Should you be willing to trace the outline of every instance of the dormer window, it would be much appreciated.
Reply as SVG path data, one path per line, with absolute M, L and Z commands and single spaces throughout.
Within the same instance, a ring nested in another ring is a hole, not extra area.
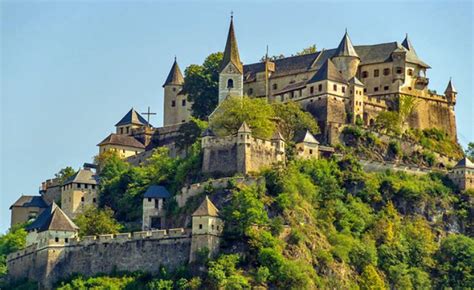
M 228 79 L 227 84 L 227 88 L 230 89 L 234 88 L 234 83 L 233 79 Z

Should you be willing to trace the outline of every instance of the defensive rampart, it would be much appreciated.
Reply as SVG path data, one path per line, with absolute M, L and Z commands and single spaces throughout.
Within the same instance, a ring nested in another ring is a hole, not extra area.
M 170 269 L 174 269 L 189 262 L 191 246 L 191 235 L 189 230 L 180 229 L 161 230 L 129 233 L 113 234 L 94 236 L 88 236 L 72 241 L 65 245 L 57 245 L 53 243 L 48 246 L 38 250 L 35 244 L 25 249 L 12 254 L 7 257 L 9 279 L 13 281 L 25 278 L 40 282 L 43 288 L 51 288 L 54 283 L 75 274 L 81 274 L 85 276 L 90 276 L 100 273 L 110 273 L 114 271 L 141 271 L 153 273 L 157 273 L 162 266 Z

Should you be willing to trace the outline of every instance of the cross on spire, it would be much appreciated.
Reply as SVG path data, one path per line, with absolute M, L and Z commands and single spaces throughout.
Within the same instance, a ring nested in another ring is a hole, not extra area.
M 146 115 L 147 115 L 147 126 L 150 127 L 150 116 L 152 115 L 156 115 L 156 113 L 152 112 L 151 111 L 150 106 L 149 105 L 148 108 L 147 112 L 144 112 L 141 114 Z

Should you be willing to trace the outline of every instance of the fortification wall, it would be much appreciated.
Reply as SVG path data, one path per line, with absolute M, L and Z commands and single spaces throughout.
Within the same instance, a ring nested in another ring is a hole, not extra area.
M 88 236 L 72 241 L 67 246 L 50 246 L 37 251 L 33 246 L 21 251 L 9 255 L 7 260 L 9 280 L 18 280 L 24 278 L 40 282 L 44 287 L 49 288 L 57 281 L 68 277 L 74 273 L 90 276 L 100 273 L 110 273 L 114 271 L 141 271 L 153 273 L 158 273 L 161 266 L 172 269 L 189 262 L 191 246 L 191 235 L 189 230 L 180 229 L 161 230 L 130 233 L 124 233 L 113 235 Z
M 419 98 L 419 100 L 412 116 L 408 119 L 408 123 L 410 127 L 420 129 L 420 130 L 432 128 L 436 128 L 440 129 L 444 131 L 449 135 L 452 140 L 456 140 L 456 132 L 455 113 L 445 101 L 441 101 L 425 99 Z
M 203 157 L 202 172 L 213 172 L 232 173 L 237 171 L 237 149 L 238 151 L 236 139 L 234 136 L 229 136 L 222 138 L 203 138 Z

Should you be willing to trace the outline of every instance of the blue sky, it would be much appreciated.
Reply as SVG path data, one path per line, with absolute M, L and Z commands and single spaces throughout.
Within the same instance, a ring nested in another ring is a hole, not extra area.
M 1 140 L 0 195 L 0 232 L 6 231 L 10 221 L 9 206 L 22 194 L 37 194 L 40 183 L 65 166 L 80 167 L 82 163 L 91 161 L 98 150 L 96 144 L 114 130 L 113 126 L 132 106 L 143 113 L 149 105 L 159 114 L 150 121 L 156 126 L 162 124 L 163 84 L 175 55 L 182 69 L 190 64 L 199 63 L 210 53 L 223 50 L 228 28 L 230 10 L 234 10 L 236 31 L 242 62 L 247 63 L 258 61 L 269 44 L 270 54 L 288 55 L 315 43 L 319 49 L 336 47 L 347 27 L 354 45 L 399 41 L 408 33 L 419 56 L 433 68 L 428 73 L 431 88 L 443 93 L 450 76 L 459 92 L 456 110 L 459 139 L 463 145 L 474 140 L 473 61 L 473 7 L 470 1 L 459 1 L 329 2 L 281 2 L 259 1 L 255 2 L 105 1 L 1 1 L 1 58 L 0 89 L 1 101 L 0 136 Z

